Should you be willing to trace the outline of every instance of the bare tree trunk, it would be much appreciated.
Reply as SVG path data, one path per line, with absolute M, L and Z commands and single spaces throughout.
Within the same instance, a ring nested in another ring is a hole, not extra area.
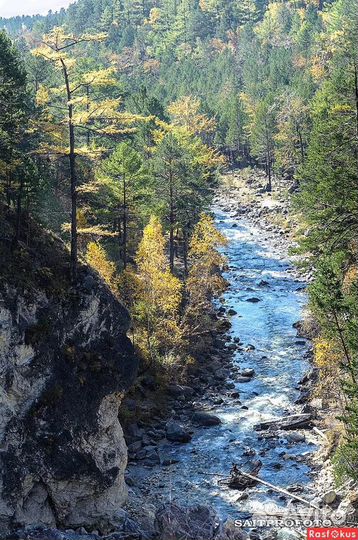
M 357 66 L 355 63 L 354 67 L 355 81 L 355 96 L 356 114 L 356 133 L 358 139 L 358 79 Z
M 169 223 L 170 231 L 169 243 L 170 265 L 170 269 L 172 273 L 174 269 L 174 259 L 175 255 L 174 246 L 174 230 L 175 222 L 174 201 L 174 197 L 173 180 L 172 173 L 170 170 L 169 184 L 170 182 L 170 206 Z
M 123 175 L 123 264 L 124 270 L 127 266 L 127 229 L 128 225 L 127 220 L 127 191 L 126 178 L 124 173 Z
M 188 230 L 186 225 L 183 230 L 183 258 L 185 275 L 188 275 Z
M 18 192 L 17 199 L 16 220 L 16 229 L 15 240 L 15 244 L 19 244 L 18 243 L 20 239 L 21 226 L 22 210 L 22 200 L 24 184 L 23 175 L 21 175 L 20 186 Z
M 268 181 L 266 189 L 269 192 L 273 191 L 272 190 L 272 175 L 271 162 L 271 158 L 269 150 L 268 149 L 267 156 L 267 169 Z
M 64 76 L 67 95 L 68 107 L 68 118 L 69 140 L 69 158 L 70 174 L 71 196 L 71 278 L 73 282 L 76 281 L 77 275 L 78 251 L 77 224 L 77 188 L 76 167 L 75 163 L 76 159 L 75 154 L 75 137 L 73 121 L 73 113 L 72 96 L 67 69 L 64 61 L 61 60 L 62 67 Z
M 89 112 L 89 87 L 87 84 L 86 91 L 86 111 Z M 91 134 L 89 128 L 87 131 L 86 137 L 87 147 L 89 147 L 90 143 Z
M 301 159 L 301 163 L 304 164 L 305 160 L 304 147 L 303 143 L 302 134 L 300 130 L 298 130 L 299 140 L 300 145 Z
M 272 163 L 271 146 L 269 130 L 267 123 L 267 117 L 265 120 L 265 128 L 266 150 L 267 169 L 268 179 L 268 183 L 266 189 L 269 192 L 273 191 L 272 190 Z

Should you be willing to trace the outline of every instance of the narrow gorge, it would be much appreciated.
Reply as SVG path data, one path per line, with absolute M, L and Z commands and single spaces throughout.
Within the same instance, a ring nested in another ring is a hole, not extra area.
M 312 459 L 323 441 L 312 429 L 320 412 L 310 405 L 311 391 L 318 374 L 312 365 L 312 343 L 301 334 L 307 301 L 305 276 L 296 269 L 294 259 L 289 253 L 292 243 L 288 232 L 268 222 L 264 226 L 262 219 L 273 207 L 275 215 L 287 213 L 287 201 L 269 197 L 259 192 L 260 183 L 252 203 L 246 205 L 238 190 L 222 187 L 213 209 L 218 227 L 229 241 L 225 252 L 228 268 L 225 274 L 229 286 L 218 305 L 219 316 L 230 321 L 230 328 L 223 338 L 227 345 L 214 348 L 192 380 L 192 386 L 171 388 L 173 412 L 169 423 L 175 423 L 177 430 L 177 442 L 170 442 L 170 437 L 160 439 L 168 428 L 168 421 L 163 420 L 144 430 L 131 427 L 133 437 L 129 437 L 130 460 L 128 472 L 134 505 L 129 501 L 130 507 L 147 508 L 149 515 L 163 503 L 184 506 L 206 505 L 212 508 L 220 519 L 232 521 L 268 515 L 279 518 L 297 511 L 308 514 L 321 501 L 313 485 L 318 471 Z M 259 463 L 259 478 L 277 487 L 278 491 L 266 485 L 256 484 L 238 491 L 227 486 L 233 464 L 248 473 Z M 308 501 L 306 506 L 294 499 L 296 493 Z M 182 433 L 187 433 L 188 439 L 184 441 Z
M 358 0 L 21 0 L 0 2 L 0 540 L 294 540 L 311 539 L 310 527 L 324 527 L 313 540 L 333 540 L 337 530 L 340 540 L 358 540 L 358 111 Z

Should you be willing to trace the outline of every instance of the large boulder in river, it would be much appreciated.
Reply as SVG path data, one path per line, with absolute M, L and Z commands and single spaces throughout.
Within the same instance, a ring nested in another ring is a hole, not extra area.
M 85 266 L 78 268 L 78 281 L 73 287 L 69 278 L 69 255 L 61 241 L 43 231 L 35 224 L 29 222 L 30 248 L 25 243 L 16 251 L 17 261 L 5 243 L 0 245 L 0 271 L 2 278 L 0 288 L 0 408 L 0 532 L 6 533 L 11 528 L 36 524 L 52 527 L 88 527 L 110 529 L 117 526 L 119 509 L 127 495 L 124 473 L 127 461 L 127 449 L 117 415 L 124 394 L 135 378 L 138 363 L 131 342 L 126 335 L 130 322 L 128 313 L 98 276 Z M 11 233 L 11 226 L 3 228 L 3 236 Z
M 197 424 L 201 426 L 207 427 L 216 426 L 221 424 L 221 420 L 218 416 L 205 412 L 197 411 L 199 412 L 195 412 L 192 416 L 192 421 Z
M 241 371 L 241 376 L 251 378 L 255 376 L 255 370 L 251 368 L 246 368 Z
M 177 422 L 173 421 L 169 421 L 166 425 L 166 437 L 169 441 L 173 442 L 186 443 L 190 442 L 192 437 L 189 431 Z

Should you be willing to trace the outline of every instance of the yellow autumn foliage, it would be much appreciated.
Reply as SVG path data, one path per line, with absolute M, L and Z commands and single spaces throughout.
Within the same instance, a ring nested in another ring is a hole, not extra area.
M 37 93 L 36 94 L 36 102 L 37 106 L 42 107 L 48 104 L 50 100 L 50 96 L 49 91 L 47 87 L 41 84 L 38 89 Z
M 136 256 L 137 270 L 137 283 L 135 295 L 136 299 L 133 311 L 139 333 L 137 340 L 142 351 L 151 361 L 160 361 L 181 344 L 181 332 L 179 326 L 179 310 L 182 300 L 182 283 L 170 271 L 169 263 L 166 256 L 166 242 L 160 222 L 157 217 L 152 217 L 144 230 L 143 237 Z
M 188 300 L 184 317 L 183 326 L 194 348 L 206 348 L 204 336 L 212 329 L 212 321 L 210 317 L 212 310 L 212 300 L 219 297 L 226 287 L 226 282 L 221 273 L 226 260 L 220 249 L 227 244 L 227 239 L 216 229 L 214 219 L 206 214 L 202 214 L 200 220 L 196 226 L 191 240 L 189 254 L 190 268 L 186 286 Z
M 172 118 L 172 122 L 174 126 L 178 126 L 185 127 L 190 134 L 198 135 L 213 132 L 216 127 L 216 123 L 214 119 L 210 118 L 204 114 L 200 113 L 201 101 L 197 97 L 191 96 L 184 96 L 171 103 L 168 107 L 168 111 Z
M 220 253 L 219 249 L 227 244 L 227 239 L 215 226 L 214 219 L 210 216 L 203 213 L 198 223 L 195 228 L 191 241 L 189 255 L 191 263 L 191 267 L 187 284 L 187 289 L 193 297 L 203 295 L 205 298 L 218 296 L 225 288 L 225 281 L 221 275 L 220 270 L 223 266 L 225 262 L 225 257 Z
M 85 257 L 86 261 L 102 278 L 110 288 L 114 294 L 118 294 L 118 280 L 116 266 L 112 261 L 110 261 L 105 250 L 101 245 L 96 242 L 90 242 L 87 247 L 87 251 Z
M 351 266 L 350 266 L 346 272 L 344 277 L 342 289 L 345 294 L 349 294 L 349 293 L 351 289 L 355 284 L 356 288 L 358 285 L 358 270 L 357 266 L 353 265 Z
M 147 24 L 155 27 L 159 22 L 160 21 L 162 16 L 162 12 L 160 8 L 155 7 L 150 10 L 149 19 L 145 21 L 146 23 Z
M 174 319 L 177 317 L 181 299 L 181 294 L 182 286 L 179 280 L 171 274 L 165 252 L 165 240 L 162 228 L 158 218 L 152 217 L 149 223 L 144 230 L 143 237 L 138 249 L 136 260 L 141 292 L 140 299 L 147 304 L 149 309 L 157 309 L 158 313 Z
M 333 341 L 320 337 L 314 341 L 314 349 L 315 361 L 318 367 L 323 368 L 328 368 L 336 366 L 339 364 L 341 357 L 339 350 Z

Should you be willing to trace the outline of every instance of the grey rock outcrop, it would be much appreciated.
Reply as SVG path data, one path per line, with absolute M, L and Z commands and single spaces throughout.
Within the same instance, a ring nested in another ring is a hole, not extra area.
M 110 530 L 116 526 L 121 506 L 126 498 L 124 471 L 127 461 L 127 451 L 121 427 L 118 420 L 118 410 L 124 394 L 133 381 L 137 370 L 137 364 L 132 345 L 126 334 L 130 323 L 128 313 L 99 278 L 86 267 L 80 267 L 79 286 L 75 288 L 54 289 L 45 279 L 43 288 L 36 274 L 44 276 L 43 268 L 34 263 L 34 275 L 26 282 L 22 275 L 20 285 L 13 279 L 2 279 L 0 290 L 0 534 L 19 527 L 30 525 L 70 527 L 95 526 L 101 530 Z M 52 273 L 53 281 L 61 279 L 61 265 L 67 256 L 59 240 L 51 240 L 58 252 L 59 266 L 46 269 L 46 274 Z

